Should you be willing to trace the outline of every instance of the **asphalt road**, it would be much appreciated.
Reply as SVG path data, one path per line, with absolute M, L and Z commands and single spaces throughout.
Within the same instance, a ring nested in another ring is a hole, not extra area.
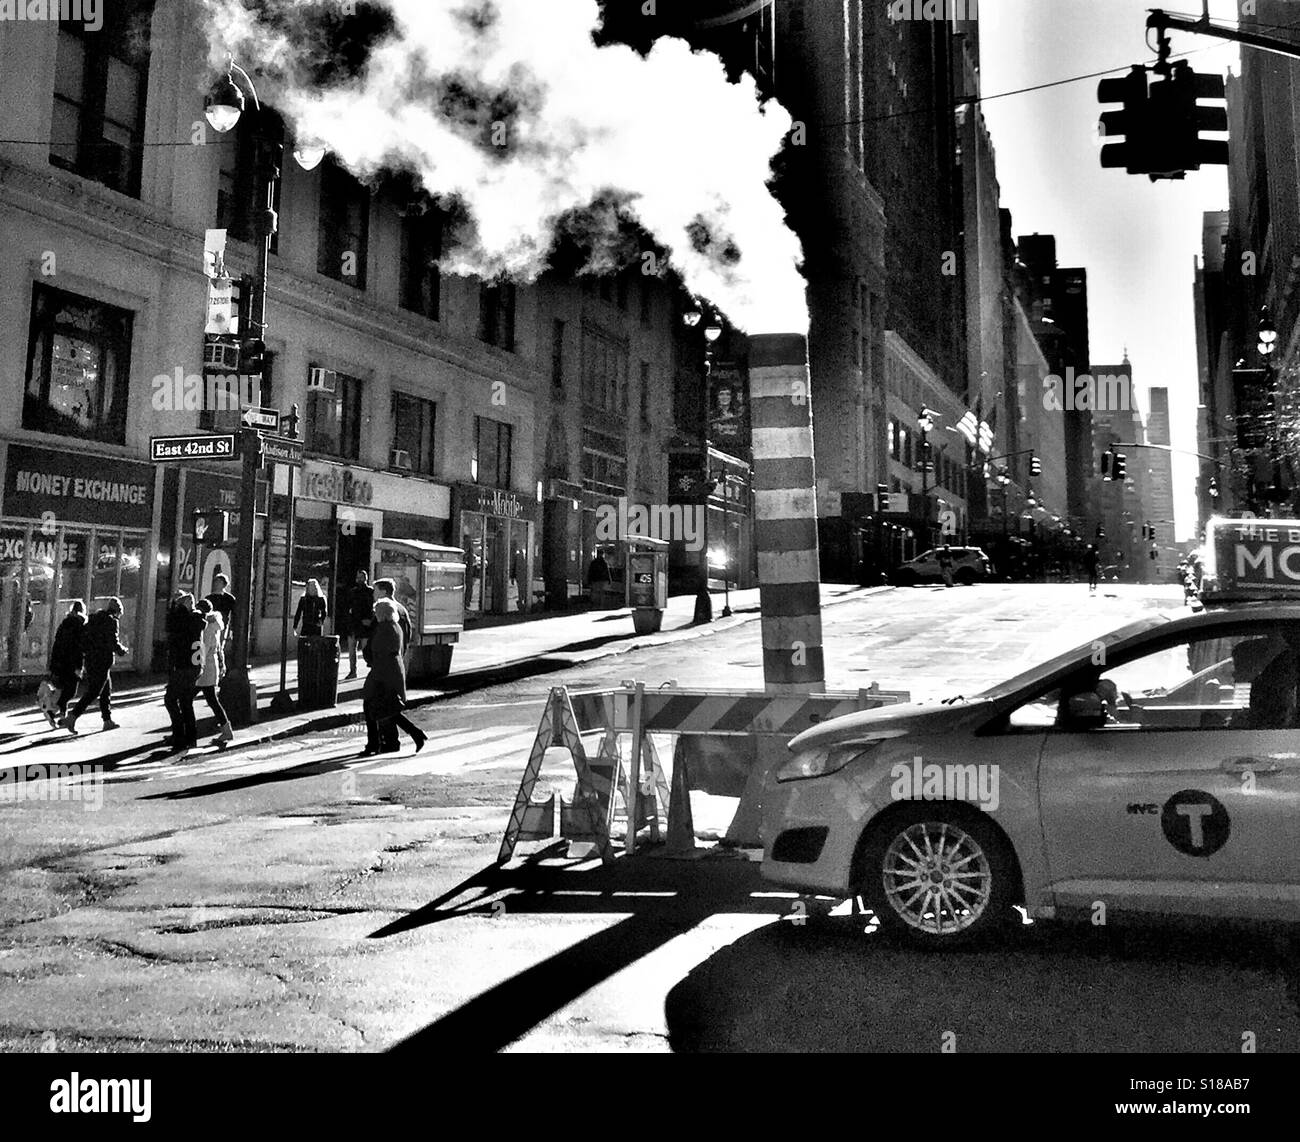
M 494 870 L 498 845 L 549 686 L 677 681 L 681 686 L 761 687 L 758 622 L 730 624 L 695 639 L 596 660 L 573 669 L 434 703 L 417 716 L 431 738 L 423 753 L 359 760 L 362 738 L 347 730 L 177 760 L 137 760 L 108 774 L 99 809 L 71 801 L 0 803 L 0 1049 L 387 1050 L 939 1050 L 949 1035 L 960 1050 L 1237 1051 L 1249 1031 L 1262 1051 L 1300 1048 L 1300 970 L 1290 941 L 1276 934 L 1205 925 L 1186 931 L 1028 925 L 1000 950 L 930 958 L 900 948 L 865 930 L 865 918 L 767 889 L 744 854 L 719 852 L 683 861 L 648 854 L 611 865 L 538 859 Z M 1177 589 L 1112 588 L 1093 598 L 1080 585 L 893 590 L 824 610 L 829 686 L 903 688 L 922 698 L 971 692 L 1159 606 L 1177 606 Z M 735 801 L 696 795 L 692 803 L 700 830 L 724 830 Z M 550 753 L 543 786 L 566 793 L 573 783 L 565 754 Z

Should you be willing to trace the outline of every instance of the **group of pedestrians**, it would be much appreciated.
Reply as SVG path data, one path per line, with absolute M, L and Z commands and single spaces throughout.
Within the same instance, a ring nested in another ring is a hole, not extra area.
M 362 691 L 368 741 L 360 757 L 399 751 L 399 729 L 411 738 L 418 753 L 428 738 L 406 715 L 406 664 L 413 633 L 409 612 L 397 598 L 395 581 L 384 578 L 370 584 L 366 572 L 360 571 L 349 594 L 350 678 L 357 677 L 356 660 L 359 653 L 369 669 Z M 214 576 L 214 592 L 197 602 L 190 592 L 178 593 L 165 616 L 168 678 L 163 701 L 171 723 L 170 747 L 177 752 L 198 746 L 194 703 L 201 696 L 216 717 L 216 745 L 233 740 L 233 728 L 217 692 L 224 675 L 236 604 L 224 573 Z M 111 716 L 111 671 L 115 657 L 131 653 L 119 640 L 122 602 L 116 598 L 87 619 L 83 602 L 74 601 L 56 633 L 49 662 L 50 682 L 58 688 L 57 719 L 52 709 L 45 713 L 52 726 L 61 726 L 76 734 L 76 722 L 91 702 L 98 700 L 105 730 L 119 728 Z M 329 611 L 318 580 L 309 580 L 294 617 L 294 629 L 305 637 L 320 636 Z M 68 709 L 80 679 L 82 689 L 79 701 Z
M 225 653 L 231 628 L 222 615 L 227 606 L 223 593 L 229 598 L 229 613 L 233 615 L 234 599 L 221 583 L 217 592 L 197 602 L 189 592 L 179 593 L 167 615 L 167 655 L 169 676 L 163 702 L 171 722 L 171 748 L 176 751 L 192 748 L 198 745 L 194 701 L 201 695 L 216 718 L 217 732 L 212 744 L 223 744 L 233 739 L 233 729 L 218 695 L 218 688 L 225 673 Z
M 111 698 L 112 693 L 111 672 L 116 657 L 131 653 L 120 641 L 120 619 L 124 609 L 121 600 L 113 596 L 103 609 L 86 618 L 84 602 L 74 600 L 56 632 L 48 668 L 50 678 L 59 691 L 57 719 L 52 711 L 46 710 L 46 716 L 52 727 L 59 726 L 77 735 L 76 722 L 92 702 L 98 701 L 105 731 L 120 728 L 112 719 Z M 77 689 L 79 679 L 81 684 L 81 697 L 69 712 L 68 706 Z
M 359 756 L 366 757 L 400 751 L 399 728 L 412 738 L 417 753 L 422 749 L 427 739 L 425 734 L 406 717 L 406 658 L 411 643 L 412 627 L 407 609 L 395 596 L 395 583 L 390 579 L 377 579 L 372 588 L 367 584 L 365 572 L 359 572 L 353 599 L 362 591 L 370 592 L 370 621 L 365 629 L 367 637 L 361 638 L 361 626 L 354 626 L 352 645 L 354 655 L 358 644 L 369 671 L 362 688 L 363 708 L 367 730 L 367 745 Z M 349 677 L 356 677 L 355 668 Z

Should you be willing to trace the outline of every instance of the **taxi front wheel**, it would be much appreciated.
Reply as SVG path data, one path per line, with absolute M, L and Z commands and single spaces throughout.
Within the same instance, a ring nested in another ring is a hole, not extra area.
M 885 931 L 925 948 L 955 948 L 984 942 L 1004 932 L 1016 915 L 1013 909 L 1015 893 L 1014 863 L 1002 838 L 992 826 L 975 813 L 937 803 L 929 803 L 884 822 L 869 839 L 862 854 L 861 894 Z

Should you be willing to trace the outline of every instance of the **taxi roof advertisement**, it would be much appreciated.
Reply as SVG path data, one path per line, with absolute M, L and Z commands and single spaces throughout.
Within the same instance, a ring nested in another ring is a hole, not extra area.
M 1246 519 L 1216 519 L 1209 522 L 1209 546 L 1214 555 L 1215 588 L 1212 593 L 1220 597 L 1229 593 L 1235 596 L 1291 594 L 1300 598 L 1300 520 Z

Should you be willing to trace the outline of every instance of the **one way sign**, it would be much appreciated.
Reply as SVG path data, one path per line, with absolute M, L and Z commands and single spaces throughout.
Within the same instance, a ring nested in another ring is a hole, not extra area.
M 248 408 L 243 414 L 242 423 L 249 427 L 275 432 L 280 428 L 280 415 L 278 410 L 262 408 Z

